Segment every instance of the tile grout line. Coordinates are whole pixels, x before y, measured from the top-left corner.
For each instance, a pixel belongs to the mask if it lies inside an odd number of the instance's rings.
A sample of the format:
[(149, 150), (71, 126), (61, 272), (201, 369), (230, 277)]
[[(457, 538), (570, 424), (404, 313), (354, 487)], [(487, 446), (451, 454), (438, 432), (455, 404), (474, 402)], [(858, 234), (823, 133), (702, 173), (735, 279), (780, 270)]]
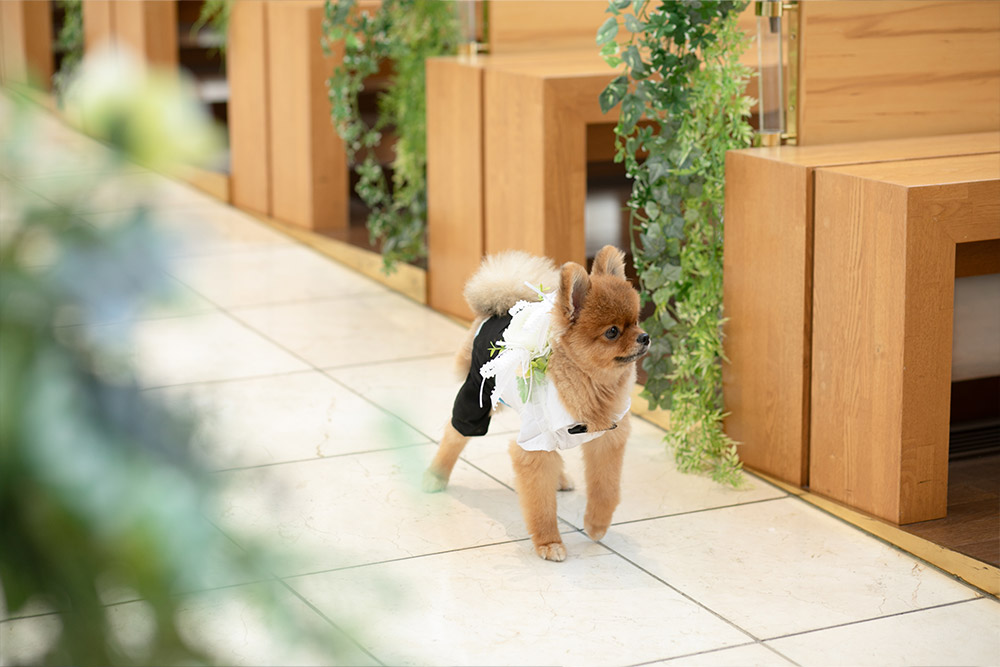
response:
[(684, 598), (698, 606), (750, 638), (756, 643), (760, 643), (762, 641), (752, 633), (727, 618), (666, 581), (666, 580), (654, 574), (634, 561), (624, 555), (606, 544), (600, 540), (600, 545), (623, 560)]
[(982, 595), (971, 598), (944, 603), (877, 616), (842, 623), (829, 626), (780, 635), (760, 640), (764, 642), (771, 642), (794, 637), (841, 628), (893, 618), (970, 603), (983, 599), (989, 599), (987, 595)]
[(292, 594), (327, 623), (336, 630), (353, 645), (373, 660), (379, 665), (384, 667), (387, 664), (381, 660), (365, 647), (358, 641), (301, 594), (288, 583), (284, 579), (278, 578), (278, 583), (284, 588)]
[(318, 372), (329, 378), (339, 386), (362, 399), (384, 414), (396, 419), (430, 441), (435, 442), (434, 438), (429, 438), (424, 432), (416, 428), (406, 420), (376, 403), (368, 397), (342, 382), (299, 354), (289, 349), (266, 334), (257, 329), (231, 311), (223, 308), (216, 302), (192, 287), (188, 286), (193, 292), (217, 308), (224, 315), (231, 320), (307, 366), (309, 370)]
[[(765, 646), (759, 642), (749, 642), (730, 646), (721, 647), (704, 651), (695, 652), (667, 657), (654, 659), (630, 665), (627, 667), (645, 667), (666, 662), (674, 662), (698, 656), (710, 655), (724, 651), (729, 650), (754, 646), (762, 646), (762, 648), (771, 648)], [(799, 665), (799, 663), (792, 661), (785, 656), (775, 651), (774, 652), (782, 658), (789, 661), (790, 664)]]

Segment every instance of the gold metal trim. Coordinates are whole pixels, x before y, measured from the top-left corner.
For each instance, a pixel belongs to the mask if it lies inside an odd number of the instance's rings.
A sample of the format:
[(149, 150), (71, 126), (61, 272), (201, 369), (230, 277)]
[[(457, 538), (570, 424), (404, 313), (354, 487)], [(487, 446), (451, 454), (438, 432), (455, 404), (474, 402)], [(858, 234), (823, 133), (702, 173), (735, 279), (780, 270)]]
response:
[(787, 63), (785, 80), (786, 100), (785, 115), (786, 131), (783, 136), (785, 143), (796, 146), (798, 141), (799, 83), (800, 25), (799, 1), (793, 0), (783, 2), (783, 9), (787, 16), (784, 22), (787, 26), (787, 42), (786, 57)]
[(783, 3), (779, 0), (758, 0), (755, 4), (755, 15), (761, 17), (781, 17), (783, 10)]

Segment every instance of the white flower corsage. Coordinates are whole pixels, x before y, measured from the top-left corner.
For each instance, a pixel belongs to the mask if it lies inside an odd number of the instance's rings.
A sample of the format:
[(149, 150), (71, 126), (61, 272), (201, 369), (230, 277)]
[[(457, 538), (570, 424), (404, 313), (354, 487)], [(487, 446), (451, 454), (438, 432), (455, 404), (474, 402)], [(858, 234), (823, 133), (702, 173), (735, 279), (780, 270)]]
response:
[(480, 368), (480, 372), (484, 380), (493, 377), (497, 380), (490, 398), (494, 409), (500, 401), (502, 389), (508, 385), (512, 379), (516, 378), (519, 396), (526, 404), (531, 396), (533, 387), (544, 380), (551, 351), (550, 333), (553, 307), (555, 302), (555, 292), (547, 293), (541, 288), (525, 283), (538, 293), (539, 300), (534, 302), (519, 301), (510, 310), (512, 321), (505, 331), (503, 337), (491, 351), (496, 355)]

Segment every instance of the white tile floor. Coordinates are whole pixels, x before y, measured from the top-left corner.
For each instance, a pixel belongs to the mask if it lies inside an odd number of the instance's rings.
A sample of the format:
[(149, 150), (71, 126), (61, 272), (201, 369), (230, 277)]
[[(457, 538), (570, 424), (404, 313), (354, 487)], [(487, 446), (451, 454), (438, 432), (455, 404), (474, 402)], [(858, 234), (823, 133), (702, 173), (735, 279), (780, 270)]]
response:
[[(86, 207), (85, 224), (111, 224), (134, 197), (136, 181), (152, 184), (159, 226), (184, 243), (171, 251), (179, 296), (176, 307), (149, 312), (136, 323), (135, 362), (145, 386), (171, 401), (191, 401), (205, 416), (198, 449), (224, 489), (215, 520), (236, 541), (260, 536), (288, 549), (269, 583), (242, 583), (215, 577), (220, 588), (195, 592), (184, 598), (186, 634), (218, 655), (222, 664), (272, 665), (328, 664), (331, 660), (269, 631), (275, 621), (247, 601), (262, 592), (287, 598), (295, 611), (285, 624), (349, 631), (358, 644), (344, 659), (350, 664), (504, 665), (895, 665), (994, 665), (1000, 663), (1000, 602), (754, 478), (739, 492), (676, 471), (658, 428), (638, 420), (626, 457), (623, 498), (614, 525), (600, 544), (581, 533), (583, 489), (560, 495), (560, 516), (570, 556), (565, 563), (544, 562), (533, 554), (519, 512), (504, 446), (517, 421), (510, 415), (495, 418), (491, 435), (471, 443), (445, 494), (420, 493), (419, 478), (446, 420), (456, 386), (450, 353), (464, 336), (460, 326), (305, 248), (241, 213), (158, 176), (133, 173), (110, 181)], [(26, 176), (0, 172), (0, 230), (18, 216), (18, 205), (45, 197), (54, 181), (94, 163), (87, 155), (102, 149), (48, 118), (37, 165)], [(0, 665), (32, 660), (58, 629), (57, 616), (0, 619)], [(146, 608), (134, 601), (111, 607), (112, 624), (126, 645), (142, 635)], [(567, 468), (582, 486), (579, 452), (570, 451)]]

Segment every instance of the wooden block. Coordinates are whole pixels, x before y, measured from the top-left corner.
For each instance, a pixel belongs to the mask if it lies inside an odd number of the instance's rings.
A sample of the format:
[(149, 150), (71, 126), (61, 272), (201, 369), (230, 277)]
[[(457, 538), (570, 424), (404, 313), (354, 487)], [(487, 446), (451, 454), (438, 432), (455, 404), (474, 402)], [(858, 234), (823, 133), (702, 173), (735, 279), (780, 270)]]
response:
[(809, 483), (812, 295), (814, 206), (812, 202), (814, 171), (820, 167), (917, 159), (941, 155), (981, 154), (1000, 151), (1000, 132), (806, 147), (787, 146), (730, 152), (727, 156), (726, 179), (724, 277), (724, 349), (729, 362), (723, 365), (723, 386), (727, 433), (740, 443), (740, 455), (745, 465), (801, 487)]
[(800, 2), (799, 145), (810, 145), (900, 137), (909, 137), (990, 131), (1000, 127), (1000, 3), (996, 0), (960, 2), (846, 0), (841, 2)]
[(515, 248), (550, 257), (558, 263), (586, 260), (584, 213), (586, 191), (587, 125), (615, 122), (617, 113), (601, 114), (597, 96), (616, 74), (593, 50), (489, 57), (486, 63), (484, 88), (485, 184), (486, 253)]
[(230, 15), (226, 63), (230, 94), (227, 112), (231, 162), (231, 187), (232, 203), (237, 207), (267, 215), (271, 215), (271, 170), (269, 106), (270, 102), (267, 48), (268, 42), (266, 3), (262, 0), (243, 0), (233, 4)]
[(819, 169), (815, 174), (815, 227), (810, 485), (811, 489), (895, 523), (908, 523), (939, 518), (946, 514), (953, 305), (956, 244), (1000, 239), (1000, 153)]
[(453, 58), (431, 58), (426, 64), (427, 100), (428, 273), (427, 294), (428, 304), (435, 309), (466, 320), (474, 318), (462, 295), (464, 284), (477, 268), (484, 253), (483, 146), (483, 73), (481, 68), (465, 60)]
[(50, 89), (54, 66), (52, 47), (52, 8), (49, 0), (6, 0), (0, 3), (0, 81), (6, 84), (30, 84), (45, 90)]
[(115, 30), (113, 4), (112, 0), (89, 0), (81, 3), (84, 38), (84, 45), (85, 53), (89, 53), (104, 44), (112, 41)]
[(488, 8), (489, 52), (495, 54), (591, 47), (598, 50), (595, 44), (597, 30), (607, 17), (605, 11), (609, 4), (604, 0), (568, 0), (560, 2), (539, 2), (535, 0), (490, 0)]
[(179, 58), (177, 31), (177, 6), (175, 1), (141, 0), (115, 0), (112, 7), (114, 13), (113, 24), (117, 41), (134, 51), (144, 62), (169, 70), (176, 70)]
[(270, 121), (272, 215), (279, 220), (312, 229), (341, 228), (348, 226), (349, 180), (344, 147), (332, 124), (326, 81), (342, 53), (328, 57), (322, 52), (321, 39), (324, 5), (321, 0), (271, 0), (268, 4), (268, 50)]

